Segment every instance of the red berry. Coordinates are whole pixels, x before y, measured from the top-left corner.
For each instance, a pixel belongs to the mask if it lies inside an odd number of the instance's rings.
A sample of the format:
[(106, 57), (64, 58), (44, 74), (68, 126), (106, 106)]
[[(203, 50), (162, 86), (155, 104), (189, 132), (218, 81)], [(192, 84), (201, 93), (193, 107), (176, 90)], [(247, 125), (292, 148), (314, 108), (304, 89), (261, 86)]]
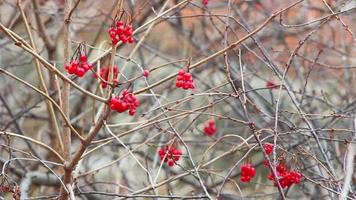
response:
[(168, 162), (168, 164), (171, 168), (175, 163), (175, 162), (179, 160), (182, 153), (181, 152), (181, 151), (172, 146), (170, 147), (163, 147), (158, 151), (160, 159), (164, 161), (164, 162)]
[(246, 163), (242, 165), (240, 169), (241, 171), (241, 176), (252, 178), (254, 177), (256, 172), (254, 167), (250, 164), (249, 164)]
[(195, 87), (195, 85), (191, 75), (189, 72), (186, 72), (182, 69), (181, 68), (178, 72), (177, 78), (176, 81), (176, 87), (178, 88), (182, 88), (186, 90), (190, 89), (194, 89)]
[(76, 71), (76, 67), (75, 67), (72, 65), (71, 64), (67, 64), (65, 67), (66, 71), (70, 74), (74, 74)]
[(78, 69), (77, 67), (75, 74), (79, 77), (83, 77), (85, 73), (85, 70), (83, 68), (79, 67)]
[(79, 56), (81, 57), (79, 58), (81, 62), (87, 62), (87, 56), (83, 54)]
[(209, 136), (211, 136), (215, 134), (216, 132), (216, 127), (214, 119), (211, 119), (207, 121), (204, 126), (204, 130), (203, 128), (205, 134)]
[(117, 21), (116, 24), (116, 26), (120, 27), (118, 26), (123, 26), (125, 24), (121, 21)]
[(252, 179), (248, 176), (241, 176), (240, 181), (244, 183), (248, 182)]
[(131, 27), (129, 27), (129, 26), (125, 28), (124, 33), (125, 35), (129, 37), (130, 36), (132, 35), (132, 31), (133, 31)]
[(128, 37), (128, 43), (133, 43), (135, 41), (133, 37)]
[(168, 163), (169, 167), (173, 167), (174, 165), (174, 161), (173, 160), (169, 160)]
[(122, 35), (124, 32), (124, 27), (122, 26), (118, 26), (116, 29), (116, 34), (118, 35)]
[(139, 106), (139, 103), (137, 99), (132, 93), (127, 91), (128, 90), (123, 90), (120, 96), (115, 96), (111, 99), (110, 104), (111, 109), (112, 109), (120, 113), (129, 110), (129, 115), (135, 115), (137, 107)]
[(267, 155), (270, 155), (272, 152), (274, 147), (273, 144), (271, 144), (267, 143), (263, 145), (264, 148)]
[(127, 38), (125, 35), (120, 35), (119, 38), (122, 42), (122, 43), (126, 43), (128, 39)]
[(143, 69), (143, 74), (141, 74), (145, 77), (148, 77), (150, 73), (150, 71), (146, 69), (144, 71)]

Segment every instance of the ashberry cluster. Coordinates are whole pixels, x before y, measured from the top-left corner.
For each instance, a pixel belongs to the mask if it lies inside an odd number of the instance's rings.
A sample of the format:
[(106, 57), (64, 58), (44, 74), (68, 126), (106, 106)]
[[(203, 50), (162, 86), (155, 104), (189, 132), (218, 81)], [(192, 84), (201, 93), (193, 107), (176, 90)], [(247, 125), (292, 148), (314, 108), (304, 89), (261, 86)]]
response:
[(255, 176), (256, 172), (255, 168), (250, 164), (246, 163), (242, 165), (240, 169), (241, 171), (241, 176), (240, 181), (245, 183), (248, 182)]
[(192, 79), (192, 75), (188, 72), (187, 72), (182, 69), (181, 68), (178, 72), (178, 74), (176, 82), (176, 86), (177, 88), (181, 88), (185, 90), (192, 89), (196, 88), (195, 87), (194, 80)]
[(274, 146), (273, 144), (267, 143), (263, 145), (265, 151), (267, 155), (270, 155), (272, 153)]
[(87, 57), (85, 54), (81, 54), (78, 59), (76, 59), (72, 60), (69, 64), (65, 65), (65, 70), (70, 74), (74, 74), (79, 77), (83, 77), (87, 71), (91, 70), (93, 67), (91, 64), (87, 63)]
[(128, 43), (132, 43), (134, 42), (134, 38), (132, 37), (133, 31), (132, 25), (128, 24), (124, 24), (124, 22), (119, 20), (112, 26), (108, 29), (108, 32), (111, 38), (112, 42), (112, 44), (116, 44), (120, 41), (123, 43), (130, 42)]
[[(101, 82), (101, 86), (102, 88), (106, 88), (108, 84), (109, 75), (110, 69), (107, 65), (106, 67), (102, 67), (100, 70), (99, 74), (100, 76), (104, 81)], [(113, 71), (114, 75), (113, 76), (114, 82), (117, 82), (117, 78), (119, 71), (117, 66), (115, 64), (113, 67)], [(96, 74), (94, 74), (94, 78), (98, 78), (98, 75)]]
[(207, 136), (211, 136), (215, 134), (217, 130), (216, 125), (214, 119), (209, 119), (211, 120), (206, 121), (204, 127), (204, 132)]
[(174, 147), (172, 146), (168, 147), (165, 147), (161, 148), (158, 152), (161, 161), (162, 160), (168, 163), (169, 168), (170, 167), (174, 166), (175, 162), (179, 160), (182, 154), (182, 152)]
[(123, 90), (120, 96), (114, 96), (110, 101), (110, 108), (120, 113), (124, 112), (127, 110), (129, 110), (129, 115), (133, 116), (134, 115), (135, 115), (137, 107), (139, 106), (139, 102), (134, 94), (125, 89), (126, 90)]
[(209, 2), (209, 0), (202, 0), (202, 4), (205, 6), (207, 6)]
[[(301, 181), (301, 173), (296, 171), (288, 171), (284, 165), (279, 163), (276, 167), (276, 169), (278, 180), (282, 188), (290, 187), (293, 184), (299, 184)], [(278, 187), (276, 186), (278, 185), (271, 171), (269, 175), (268, 174), (268, 179), (274, 182), (274, 186)]]

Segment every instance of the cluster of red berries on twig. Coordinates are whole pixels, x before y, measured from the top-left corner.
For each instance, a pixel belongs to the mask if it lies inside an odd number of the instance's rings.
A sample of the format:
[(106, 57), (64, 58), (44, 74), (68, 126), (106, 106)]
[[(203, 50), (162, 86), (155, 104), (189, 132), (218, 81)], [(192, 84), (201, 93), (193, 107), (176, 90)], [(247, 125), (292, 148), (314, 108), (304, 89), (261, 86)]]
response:
[(205, 6), (207, 6), (209, 2), (209, 0), (202, 0), (202, 4)]
[(193, 79), (191, 73), (187, 72), (182, 69), (181, 68), (178, 72), (178, 74), (176, 82), (176, 86), (177, 88), (181, 88), (185, 90), (192, 89), (196, 88), (195, 87), (195, 84)]
[(173, 167), (176, 161), (177, 162), (179, 160), (182, 154), (182, 152), (174, 147), (175, 146), (171, 146), (167, 147), (162, 147), (158, 152), (161, 161), (167, 162), (169, 167)]
[[(276, 169), (278, 180), (282, 188), (290, 187), (293, 184), (299, 184), (301, 181), (302, 176), (300, 172), (294, 171), (290, 171), (286, 169), (285, 165), (284, 165), (280, 163), (276, 166)], [(277, 182), (274, 177), (271, 171), (268, 176), (268, 179), (274, 182), (274, 186), (278, 186)]]
[(272, 153), (274, 146), (274, 145), (269, 143), (265, 143), (263, 146), (265, 151), (267, 155), (270, 155)]
[(216, 132), (217, 130), (216, 125), (214, 119), (209, 119), (211, 120), (206, 121), (204, 125), (204, 129), (203, 129), (205, 134), (208, 136), (213, 136)]
[(139, 106), (139, 102), (134, 94), (125, 89), (126, 90), (123, 90), (120, 96), (115, 96), (110, 99), (110, 108), (120, 113), (124, 112), (128, 110), (130, 115), (132, 116), (135, 115), (137, 107)]
[(91, 63), (90, 65), (87, 61), (87, 57), (85, 53), (85, 48), (84, 44), (80, 44), (75, 53), (74, 54), (73, 58), (71, 59), (70, 63), (65, 65), (65, 69), (69, 74), (73, 74), (79, 77), (83, 77), (87, 71), (91, 70), (93, 67)]
[[(301, 181), (301, 173), (296, 171), (290, 170), (292, 171), (287, 170), (284, 164), (278, 163), (276, 167), (276, 169), (278, 180), (282, 188), (290, 187), (293, 184), (299, 184)], [(274, 145), (272, 144), (267, 143), (263, 145), (263, 146), (267, 155), (270, 155), (272, 152), (274, 148)], [(268, 179), (272, 181), (276, 187), (278, 186), (277, 182), (274, 177), (272, 172), (270, 172), (268, 176)], [(265, 166), (270, 167), (268, 160), (265, 160), (264, 163)]]
[(256, 172), (255, 168), (250, 164), (248, 163), (246, 163), (242, 165), (240, 169), (241, 171), (241, 176), (240, 181), (245, 183), (248, 182), (255, 176)]
[(123, 43), (129, 42), (127, 43), (132, 43), (134, 42), (134, 38), (132, 36), (133, 32), (133, 28), (131, 24), (126, 24), (122, 21), (119, 20), (112, 26), (108, 29), (109, 36), (111, 37), (112, 43), (112, 44), (116, 45), (120, 40)]
[[(108, 84), (110, 69), (110, 67), (106, 66), (101, 68), (100, 69), (100, 73), (99, 71), (100, 78), (104, 80), (104, 81), (101, 82), (101, 86), (102, 88), (106, 88)], [(119, 71), (117, 66), (115, 64), (113, 67), (113, 79), (114, 83), (118, 81), (117, 79)], [(98, 78), (98, 75), (96, 74), (94, 74), (94, 78)]]

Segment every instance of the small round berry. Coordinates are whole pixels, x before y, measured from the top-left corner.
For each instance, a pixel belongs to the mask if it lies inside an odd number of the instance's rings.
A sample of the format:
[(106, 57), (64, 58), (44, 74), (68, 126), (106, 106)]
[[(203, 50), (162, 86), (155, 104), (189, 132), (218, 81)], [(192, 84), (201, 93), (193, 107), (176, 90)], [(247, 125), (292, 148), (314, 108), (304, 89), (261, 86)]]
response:
[(79, 67), (78, 69), (77, 67), (75, 74), (79, 77), (83, 77), (85, 73), (85, 70), (83, 68)]
[(143, 74), (141, 74), (145, 77), (148, 77), (150, 73), (150, 71), (146, 69), (144, 71), (143, 69)]
[(117, 21), (116, 24), (116, 26), (123, 26), (125, 24), (121, 21)]
[(182, 69), (181, 68), (178, 72), (179, 75), (184, 75), (186, 72)]
[(117, 38), (113, 38), (112, 40), (112, 44), (115, 45), (117, 44), (119, 40)]
[(173, 160), (169, 160), (168, 162), (168, 166), (171, 167), (175, 166), (174, 165), (174, 161)]
[(241, 176), (240, 181), (244, 183), (246, 183), (250, 181), (252, 179), (248, 176)]
[(81, 57), (79, 58), (81, 62), (87, 62), (87, 56), (83, 54), (79, 56)]
[(127, 41), (128, 39), (128, 43), (132, 43), (136, 41), (135, 40), (133, 37), (128, 37)]

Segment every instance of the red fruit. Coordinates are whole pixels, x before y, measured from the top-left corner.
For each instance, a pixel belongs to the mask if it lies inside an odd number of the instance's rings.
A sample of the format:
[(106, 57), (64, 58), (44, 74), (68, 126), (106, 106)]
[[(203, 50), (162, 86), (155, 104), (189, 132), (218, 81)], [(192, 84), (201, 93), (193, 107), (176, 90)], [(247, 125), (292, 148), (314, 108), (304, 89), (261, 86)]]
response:
[(126, 43), (128, 39), (127, 38), (125, 35), (120, 35), (119, 38), (122, 42), (122, 43)]
[(123, 34), (125, 29), (124, 26), (118, 26), (116, 29), (116, 34), (118, 35), (122, 35)]
[(176, 81), (176, 87), (178, 88), (182, 88), (186, 90), (190, 89), (194, 89), (195, 87), (195, 85), (191, 75), (189, 72), (186, 72), (182, 69), (181, 68), (178, 72), (177, 78)]
[(242, 165), (240, 169), (241, 171), (241, 176), (244, 177), (249, 177), (250, 179), (254, 177), (256, 173), (255, 168), (250, 164), (246, 163)]
[[(288, 171), (283, 164), (278, 164), (276, 168), (278, 179), (279, 182), (282, 188), (290, 187), (293, 184), (299, 184), (301, 181), (301, 177), (302, 177), (301, 173), (300, 173), (296, 171)], [(268, 179), (272, 181), (277, 188), (277, 181), (275, 180), (273, 175), (271, 171), (268, 176)]]
[(145, 77), (148, 77), (150, 73), (149, 70), (145, 69), (147, 70), (143, 70), (143, 74), (141, 74)]
[(123, 90), (120, 96), (114, 96), (110, 101), (110, 108), (120, 113), (129, 110), (129, 115), (135, 115), (137, 107), (139, 106), (139, 103), (136, 97), (132, 93), (127, 91), (128, 90)]
[(77, 68), (79, 66), (79, 62), (75, 60), (71, 62), (72, 67)]
[(250, 181), (252, 179), (248, 176), (241, 176), (240, 179), (240, 181), (245, 183)]
[(81, 54), (79, 60), (82, 62), (87, 62), (87, 56), (83, 54), (82, 56)]
[(83, 68), (79, 67), (78, 69), (77, 67), (75, 74), (79, 77), (83, 77), (85, 74), (85, 70)]
[(179, 160), (182, 153), (181, 152), (181, 151), (172, 146), (168, 147), (162, 147), (158, 152), (160, 159), (164, 161), (164, 162), (168, 162), (168, 164), (170, 167), (174, 166), (175, 162)]
[(272, 153), (274, 145), (272, 144), (267, 143), (263, 145), (264, 148), (267, 155), (270, 155)]
[(181, 68), (178, 72), (178, 75), (184, 75), (186, 72), (182, 69)]
[(82, 62), (81, 68), (83, 68), (85, 72), (89, 70), (90, 69), (89, 65), (85, 62), (83, 64)]
[(202, 4), (205, 6), (207, 6), (209, 2), (209, 0), (202, 0)]
[(74, 74), (76, 71), (76, 67), (75, 67), (72, 65), (71, 64), (67, 64), (65, 67), (66, 71), (70, 74)]
[(129, 37), (130, 36), (131, 36), (133, 31), (132, 28), (133, 27), (129, 27), (129, 26), (125, 28), (124, 33), (125, 35)]
[(119, 40), (115, 38), (112, 39), (112, 44), (115, 45), (117, 44)]
[(287, 171), (285, 166), (282, 164), (278, 164), (276, 167), (277, 172), (282, 173), (286, 172)]
[(270, 166), (268, 160), (264, 160), (263, 163), (264, 166), (269, 167)]
[(184, 79), (184, 80), (189, 81), (191, 78), (192, 77), (190, 73), (186, 73), (183, 75)]
[(215, 134), (217, 129), (216, 128), (215, 122), (214, 119), (211, 119), (207, 121), (204, 126), (204, 132), (207, 136), (211, 136)]
[(116, 24), (116, 26), (120, 27), (118, 26), (123, 26), (125, 24), (121, 21), (117, 21)]
[(128, 43), (133, 43), (135, 41), (133, 37), (128, 37)]
[(133, 116), (134, 114), (135, 116), (136, 110), (132, 109), (131, 109), (129, 111), (129, 115)]

